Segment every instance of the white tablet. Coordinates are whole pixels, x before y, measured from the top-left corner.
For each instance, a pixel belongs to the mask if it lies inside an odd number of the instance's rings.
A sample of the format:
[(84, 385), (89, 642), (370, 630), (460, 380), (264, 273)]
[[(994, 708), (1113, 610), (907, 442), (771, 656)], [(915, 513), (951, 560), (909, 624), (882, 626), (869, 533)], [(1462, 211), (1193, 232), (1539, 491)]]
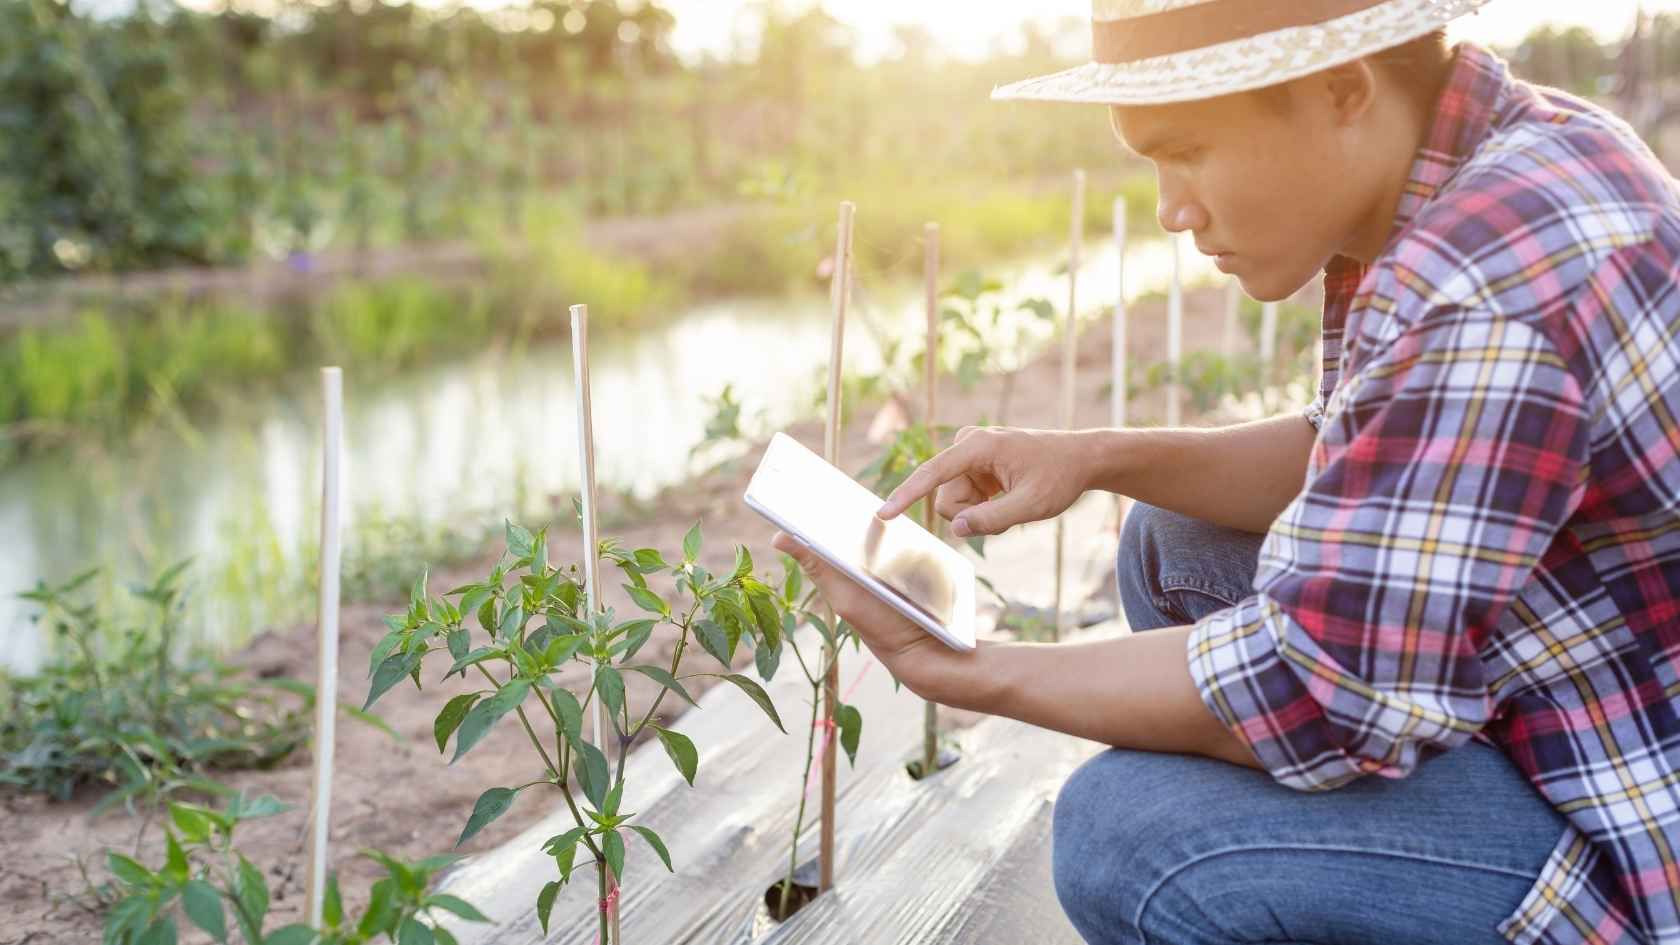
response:
[(744, 495), (745, 503), (944, 643), (958, 650), (975, 649), (975, 570), (971, 561), (903, 514), (885, 523), (874, 515), (884, 500), (787, 435), (775, 434)]

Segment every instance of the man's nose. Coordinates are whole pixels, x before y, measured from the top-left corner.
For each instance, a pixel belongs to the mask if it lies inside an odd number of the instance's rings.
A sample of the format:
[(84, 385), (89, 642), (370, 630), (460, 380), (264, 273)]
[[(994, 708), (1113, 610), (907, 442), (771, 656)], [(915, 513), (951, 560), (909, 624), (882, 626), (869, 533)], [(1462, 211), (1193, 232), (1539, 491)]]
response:
[(1163, 229), (1172, 233), (1196, 231), (1206, 226), (1206, 215), (1195, 203), (1188, 201), (1170, 201), (1163, 199), (1158, 206), (1158, 220)]

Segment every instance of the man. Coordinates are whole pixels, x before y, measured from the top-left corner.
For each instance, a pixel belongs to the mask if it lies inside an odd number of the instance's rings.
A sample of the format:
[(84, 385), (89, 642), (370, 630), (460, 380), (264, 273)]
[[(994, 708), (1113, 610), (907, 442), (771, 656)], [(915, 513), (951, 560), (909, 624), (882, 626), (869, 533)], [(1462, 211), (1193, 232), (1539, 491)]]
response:
[(1058, 514), (1093, 487), (1139, 499), (1124, 530), (1118, 580), (1134, 635), (1098, 642), (947, 649), (782, 535), (777, 537), (897, 678), (929, 700), (1013, 717), (1113, 745), (1070, 778), (1055, 809), (1056, 889), (1073, 923), (1091, 942), (1680, 942), (1680, 344), (1680, 203), (1672, 182), (1625, 124), (1584, 102), (1514, 80), (1499, 60), (1473, 45), (1446, 49), (1440, 28), (1485, 0), (1096, 0), (1093, 64), (998, 90), (995, 96), (1107, 103), (1122, 141), (1156, 165), (1163, 227), (1188, 233), (1257, 299), (1282, 299), (1323, 270), (1326, 365), (1319, 399), (1306, 413), (1217, 430), (967, 431), (889, 497), (882, 518), (931, 493), (956, 535), (987, 534)]

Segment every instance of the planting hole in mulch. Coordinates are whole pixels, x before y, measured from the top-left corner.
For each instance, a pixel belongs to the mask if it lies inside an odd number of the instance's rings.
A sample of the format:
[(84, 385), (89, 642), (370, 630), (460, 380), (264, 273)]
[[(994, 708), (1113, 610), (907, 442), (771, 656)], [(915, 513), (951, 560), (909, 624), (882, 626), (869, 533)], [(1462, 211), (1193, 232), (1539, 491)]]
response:
[[(937, 753), (935, 774), (948, 768), (957, 763), (961, 758), (960, 746), (953, 741), (941, 739)], [(905, 763), (905, 770), (911, 779), (921, 781), (924, 776), (922, 771), (924, 759), (919, 754)]]
[(818, 895), (819, 867), (817, 860), (813, 858), (801, 863), (794, 871), (793, 884), (786, 896), (786, 911), (782, 910), (783, 887), (787, 877), (782, 875), (766, 889), (763, 898), (764, 908), (760, 910), (760, 916), (774, 923), (784, 922), (805, 905), (816, 899)]

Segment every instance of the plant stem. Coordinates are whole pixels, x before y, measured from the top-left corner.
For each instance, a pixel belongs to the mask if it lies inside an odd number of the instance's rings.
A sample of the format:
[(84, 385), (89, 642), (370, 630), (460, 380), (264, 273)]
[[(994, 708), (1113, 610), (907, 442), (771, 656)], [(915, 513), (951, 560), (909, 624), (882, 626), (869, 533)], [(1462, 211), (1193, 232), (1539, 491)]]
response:
[(788, 872), (781, 891), (779, 909), (780, 919), (785, 920), (787, 916), (788, 899), (793, 885), (797, 864), (798, 843), (805, 813), (808, 793), (807, 786), (813, 761), (817, 726), (817, 719), (820, 703), (819, 682), (812, 680), (811, 721), (807, 736), (807, 752), (800, 782), (800, 800), (792, 837)]
[(603, 945), (610, 943), (609, 930), (608, 910), (605, 905), (607, 894), (607, 865), (603, 855), (597, 858), (597, 870), (599, 897), (598, 902), (599, 942)]

